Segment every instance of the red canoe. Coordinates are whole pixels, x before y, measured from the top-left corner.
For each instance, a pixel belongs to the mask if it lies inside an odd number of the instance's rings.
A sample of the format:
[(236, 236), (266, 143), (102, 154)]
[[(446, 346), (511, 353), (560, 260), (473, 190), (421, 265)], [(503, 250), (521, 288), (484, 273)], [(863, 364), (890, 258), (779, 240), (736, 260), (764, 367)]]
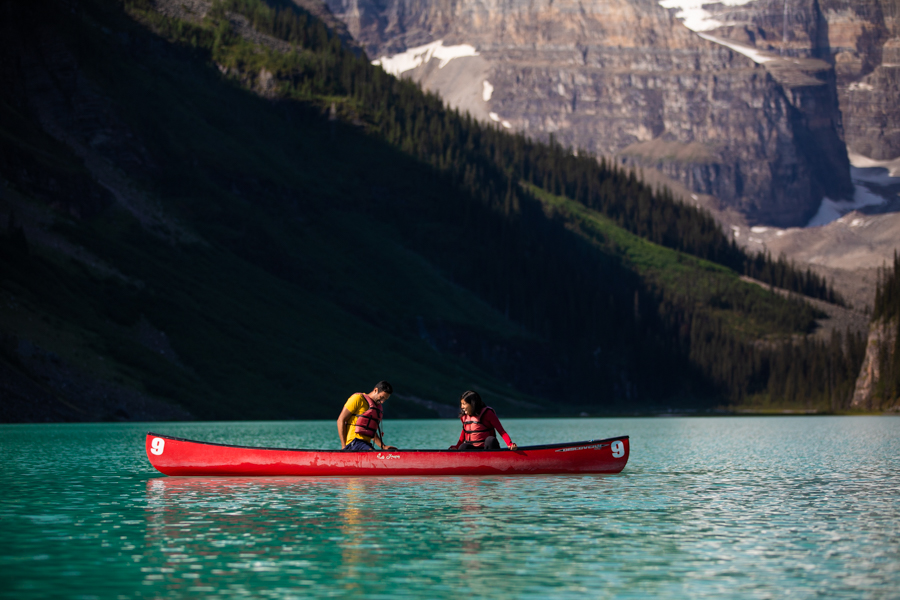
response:
[(151, 464), (163, 474), (175, 476), (249, 476), (330, 476), (465, 475), (593, 473), (609, 474), (622, 472), (629, 457), (629, 436), (560, 444), (520, 447), (516, 450), (463, 451), (443, 450), (404, 450), (356, 452), (248, 447), (199, 442), (180, 438), (148, 433), (146, 440), (146, 451)]

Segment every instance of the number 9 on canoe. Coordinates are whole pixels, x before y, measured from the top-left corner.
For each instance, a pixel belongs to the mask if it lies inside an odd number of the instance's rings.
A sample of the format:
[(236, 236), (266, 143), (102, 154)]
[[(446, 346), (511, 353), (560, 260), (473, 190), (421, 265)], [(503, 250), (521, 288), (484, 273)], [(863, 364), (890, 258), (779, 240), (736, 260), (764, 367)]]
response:
[(624, 454), (624, 445), (622, 441), (616, 441), (611, 444), (612, 456), (615, 458), (621, 458)]
[(164, 452), (165, 440), (161, 438), (157, 437), (152, 439), (150, 446), (151, 446), (151, 453), (155, 455), (160, 455)]

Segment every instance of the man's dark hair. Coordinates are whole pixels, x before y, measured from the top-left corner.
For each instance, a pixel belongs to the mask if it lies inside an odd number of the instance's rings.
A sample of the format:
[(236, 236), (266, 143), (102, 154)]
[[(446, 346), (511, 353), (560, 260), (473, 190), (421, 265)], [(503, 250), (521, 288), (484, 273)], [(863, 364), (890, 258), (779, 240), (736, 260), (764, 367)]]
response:
[(375, 389), (381, 392), (384, 392), (388, 394), (392, 394), (393, 390), (391, 384), (385, 380), (379, 382), (375, 385)]
[(480, 396), (476, 391), (468, 390), (463, 392), (460, 398), (461, 401), (464, 401), (475, 409), (475, 415), (479, 414), (484, 408), (485, 404)]

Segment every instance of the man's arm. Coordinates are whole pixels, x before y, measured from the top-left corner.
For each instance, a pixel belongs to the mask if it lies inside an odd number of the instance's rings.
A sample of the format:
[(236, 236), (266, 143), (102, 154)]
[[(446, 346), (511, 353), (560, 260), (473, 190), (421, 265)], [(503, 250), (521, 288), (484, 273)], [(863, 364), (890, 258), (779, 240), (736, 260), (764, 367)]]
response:
[(397, 450), (397, 448), (393, 446), (385, 446), (382, 440), (376, 435), (372, 437), (373, 441), (377, 443), (381, 449), (386, 450)]
[(343, 449), (345, 448), (346, 444), (347, 431), (349, 419), (351, 418), (352, 414), (345, 406), (337, 419), (337, 430), (338, 430), (341, 447)]

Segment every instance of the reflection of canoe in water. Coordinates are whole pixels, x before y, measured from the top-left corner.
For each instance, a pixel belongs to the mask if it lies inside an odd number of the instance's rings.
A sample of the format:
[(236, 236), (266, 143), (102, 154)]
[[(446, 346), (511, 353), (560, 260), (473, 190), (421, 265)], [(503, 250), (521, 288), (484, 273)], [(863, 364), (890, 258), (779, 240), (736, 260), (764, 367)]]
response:
[(207, 443), (148, 433), (146, 440), (146, 451), (151, 464), (163, 474), (177, 476), (206, 475), (306, 476), (417, 475), (485, 475), (508, 474), (599, 473), (618, 473), (625, 467), (629, 454), (629, 436), (560, 444), (520, 447), (516, 450), (461, 451), (445, 450), (404, 450), (355, 452), (247, 447)]

